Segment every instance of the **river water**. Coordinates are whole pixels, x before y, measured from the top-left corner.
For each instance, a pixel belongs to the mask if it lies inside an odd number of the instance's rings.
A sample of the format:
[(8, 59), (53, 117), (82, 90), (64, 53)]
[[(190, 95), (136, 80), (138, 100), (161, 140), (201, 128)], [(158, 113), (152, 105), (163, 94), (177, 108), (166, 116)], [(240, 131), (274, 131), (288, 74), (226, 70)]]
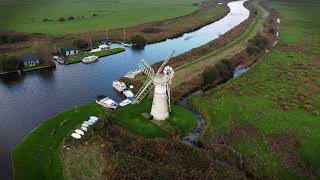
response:
[[(193, 32), (187, 33), (180, 37), (153, 44), (148, 45), (143, 49), (138, 50), (127, 48), (125, 52), (102, 58), (97, 63), (86, 65), (81, 63), (69, 65), (57, 65), (57, 68), (53, 70), (43, 70), (34, 72), (30, 72), (23, 75), (12, 75), (0, 78), (0, 179), (11, 179), (12, 173), (11, 151), (16, 144), (33, 129), (48, 117), (65, 110), (86, 103), (94, 101), (97, 95), (104, 94), (118, 101), (123, 99), (112, 89), (112, 81), (118, 79), (131, 70), (137, 69), (139, 60), (143, 58), (150, 64), (160, 61), (166, 57), (173, 49), (178, 55), (205, 44), (217, 38), (219, 34), (223, 34), (235, 27), (249, 17), (249, 11), (243, 6), (244, 0), (229, 3), (230, 13), (220, 20)], [(117, 47), (121, 45), (114, 44), (113, 47)]]

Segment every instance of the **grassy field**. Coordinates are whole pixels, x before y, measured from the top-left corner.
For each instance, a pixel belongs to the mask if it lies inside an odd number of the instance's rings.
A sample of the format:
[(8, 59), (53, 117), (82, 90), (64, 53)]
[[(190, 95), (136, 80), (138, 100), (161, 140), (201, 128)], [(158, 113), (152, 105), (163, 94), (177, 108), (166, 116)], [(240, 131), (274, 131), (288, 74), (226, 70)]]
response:
[(81, 62), (84, 57), (92, 56), (96, 56), (101, 57), (107, 56), (118, 53), (125, 51), (125, 49), (123, 48), (115, 48), (113, 49), (100, 51), (96, 52), (81, 54), (82, 55), (68, 57), (64, 59), (66, 64), (71, 64)]
[(280, 40), (276, 47), (262, 59), (258, 65), (242, 76), (200, 97), (194, 97), (191, 102), (205, 117), (208, 122), (207, 130), (202, 138), (205, 144), (216, 143), (218, 138), (225, 137), (225, 141), (239, 151), (244, 153), (253, 159), (257, 161), (260, 170), (264, 176), (283, 179), (298, 179), (298, 177), (319, 176), (320, 158), (319, 152), (320, 148), (320, 98), (320, 55), (319, 51), (320, 45), (320, 24), (317, 17), (320, 7), (319, 2), (299, 1), (292, 2), (288, 1), (272, 1), (272, 7), (279, 11), (281, 16), (280, 35)]
[[(158, 137), (165, 137), (166, 135), (164, 131), (155, 125), (151, 122), (145, 119), (142, 115), (142, 113), (149, 113), (151, 109), (152, 102), (148, 100), (144, 100), (138, 105), (130, 105), (116, 110), (114, 114), (116, 119), (119, 121), (122, 126), (128, 129), (136, 134), (149, 138)], [(196, 120), (192, 113), (185, 109), (179, 106), (173, 105), (172, 112), (168, 121), (172, 126), (179, 130), (183, 134), (190, 132), (196, 125)]]
[[(137, 0), (108, 0), (104, 1), (94, 0), (93, 1), (81, 0), (74, 1), (68, 0), (59, 0), (53, 1), (47, 0), (35, 1), (37, 0), (22, 1), (0, 0), (0, 29), (8, 29), (22, 32), (26, 32), (50, 34), (58, 34), (75, 33), (98, 29), (100, 30), (133, 25), (146, 22), (170, 18), (188, 14), (199, 8), (193, 4), (201, 1), (196, 0), (163, 0), (159, 1)], [(57, 20), (62, 17), (66, 19), (62, 23)], [(72, 15), (75, 19), (73, 20), (68, 20)], [(48, 19), (48, 22), (43, 22), (43, 19)]]
[(96, 104), (89, 104), (65, 112), (57, 115), (47, 120), (34, 130), (19, 144), (15, 148), (13, 152), (13, 167), (14, 179), (59, 179), (63, 179), (62, 172), (61, 151), (63, 143), (65, 137), (68, 137), (73, 130), (80, 126), (82, 122), (88, 119), (92, 115), (98, 115), (104, 112), (104, 109)]

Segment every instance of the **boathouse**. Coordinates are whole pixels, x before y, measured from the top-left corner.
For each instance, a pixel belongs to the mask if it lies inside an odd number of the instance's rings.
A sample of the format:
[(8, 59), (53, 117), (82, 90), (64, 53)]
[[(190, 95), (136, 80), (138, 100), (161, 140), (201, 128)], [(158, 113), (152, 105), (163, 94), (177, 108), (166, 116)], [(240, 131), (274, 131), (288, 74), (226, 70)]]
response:
[(35, 54), (28, 54), (30, 55), (25, 55), (20, 57), (19, 62), (20, 60), (20, 64), (22, 68), (28, 68), (33, 67), (40, 64), (40, 59), (39, 55)]
[(61, 54), (66, 57), (71, 56), (77, 55), (80, 54), (80, 50), (78, 48), (74, 47), (68, 47), (64, 48), (61, 48)]

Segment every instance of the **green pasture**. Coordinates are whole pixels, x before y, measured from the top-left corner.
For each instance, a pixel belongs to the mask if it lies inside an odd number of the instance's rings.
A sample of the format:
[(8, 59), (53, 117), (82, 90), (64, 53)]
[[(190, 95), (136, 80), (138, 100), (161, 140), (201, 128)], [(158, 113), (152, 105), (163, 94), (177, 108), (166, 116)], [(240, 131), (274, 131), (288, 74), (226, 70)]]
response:
[[(15, 30), (21, 32), (25, 32), (49, 34), (67, 34), (95, 30), (101, 30), (133, 25), (146, 22), (164, 19), (171, 18), (191, 13), (199, 7), (193, 4), (202, 1), (194, 0), (163, 0), (159, 1), (141, 0), (89, 0), (57, 0), (53, 1), (49, 0), (36, 0), (22, 1), (0, 0), (0, 29), (7, 30)], [(62, 17), (66, 20), (62, 22), (57, 20)], [(69, 17), (74, 17), (74, 20), (68, 20)], [(43, 20), (47, 19), (50, 21), (44, 22)]]
[(319, 153), (320, 147), (320, 115), (320, 68), (319, 59), (320, 55), (319, 51), (320, 47), (320, 21), (318, 21), (317, 15), (320, 9), (320, 4), (307, 1), (296, 1), (293, 3), (289, 1), (272, 1), (271, 6), (280, 12), (281, 20), (279, 27), (280, 38), (279, 42), (271, 52), (261, 59), (258, 65), (252, 68), (249, 72), (202, 96), (194, 97), (191, 101), (194, 107), (200, 111), (205, 116), (208, 123), (208, 128), (202, 138), (205, 143), (210, 143), (210, 139), (227, 132), (238, 122), (247, 123), (251, 125), (258, 131), (258, 135), (252, 140), (246, 140), (243, 142), (232, 142), (232, 146), (237, 150), (244, 153), (257, 162), (259, 168), (263, 175), (270, 178), (291, 179), (299, 179), (297, 172), (298, 165), (293, 162), (289, 165), (282, 161), (283, 156), (272, 151), (268, 145), (268, 140), (272, 134), (289, 134), (297, 136), (299, 140), (300, 147), (289, 149), (287, 153), (293, 152), (297, 152), (305, 166), (308, 170), (316, 176), (320, 176), (314, 172), (319, 172), (320, 162), (320, 157)]

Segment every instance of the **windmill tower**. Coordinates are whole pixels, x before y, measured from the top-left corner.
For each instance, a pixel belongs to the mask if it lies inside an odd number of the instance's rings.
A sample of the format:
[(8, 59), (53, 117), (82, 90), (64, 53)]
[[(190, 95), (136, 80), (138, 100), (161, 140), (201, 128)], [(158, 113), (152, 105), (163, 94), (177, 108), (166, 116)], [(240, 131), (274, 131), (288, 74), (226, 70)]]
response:
[(165, 66), (172, 56), (173, 56), (174, 52), (173, 50), (172, 53), (165, 59), (163, 63), (157, 71), (155, 74), (155, 72), (149, 64), (148, 64), (143, 60), (141, 60), (139, 66), (140, 68), (149, 78), (138, 92), (133, 101), (133, 104), (137, 104), (147, 95), (150, 90), (154, 87), (154, 93), (152, 106), (150, 115), (151, 114), (155, 120), (164, 120), (168, 118), (169, 116), (169, 112), (171, 112), (170, 95), (170, 89), (171, 81), (174, 75), (174, 73), (173, 68), (169, 66)]

